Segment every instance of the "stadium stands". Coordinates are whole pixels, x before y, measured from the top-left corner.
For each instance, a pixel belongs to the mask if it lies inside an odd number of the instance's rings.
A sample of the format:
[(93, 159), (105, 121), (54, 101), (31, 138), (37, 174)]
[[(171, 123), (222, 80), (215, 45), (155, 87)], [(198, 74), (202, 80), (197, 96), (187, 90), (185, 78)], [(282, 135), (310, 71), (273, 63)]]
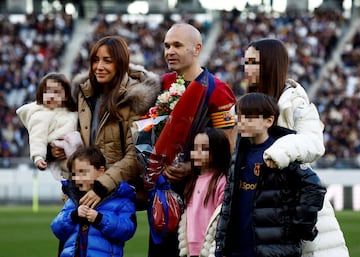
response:
[(1, 15), (0, 20), (0, 43), (1, 47), (0, 54), (1, 59), (0, 70), (0, 117), (2, 122), (0, 124), (0, 156), (1, 158), (0, 165), (7, 166), (12, 163), (11, 157), (16, 157), (27, 156), (28, 142), (27, 133), (20, 122), (15, 113), (15, 109), (20, 105), (35, 99), (34, 95), (38, 81), (44, 74), (50, 71), (57, 71), (63, 64), (59, 62), (60, 58), (63, 54), (66, 45), (72, 37), (73, 23), (72, 17), (63, 13), (56, 13), (48, 15), (24, 15), (23, 21), (12, 23), (9, 16)]
[[(174, 14), (165, 14), (142, 16), (136, 19), (132, 17), (111, 15), (107, 16), (99, 15), (88, 22), (93, 29), (81, 43), (80, 49), (70, 49), (77, 54), (73, 63), (61, 63), (64, 51), (72, 38), (75, 21), (69, 16), (59, 13), (51, 15), (27, 15), (23, 23), (11, 23), (8, 17), (2, 16), (0, 20), (0, 54), (2, 61), (0, 65), (0, 106), (1, 124), (0, 166), (6, 167), (14, 164), (12, 157), (26, 158), (28, 154), (28, 141), (27, 134), (15, 114), (15, 109), (20, 105), (33, 99), (38, 80), (48, 71), (59, 70), (65, 65), (71, 66), (70, 77), (88, 69), (88, 52), (93, 42), (100, 37), (109, 34), (119, 34), (126, 38), (130, 49), (132, 62), (143, 64), (147, 68), (159, 74), (166, 72), (162, 48), (162, 43), (165, 31), (176, 21), (182, 20), (193, 23), (203, 34), (205, 39), (211, 36), (213, 22), (220, 22), (221, 26), (214, 48), (206, 65), (209, 69), (232, 86), (237, 95), (243, 94), (246, 81), (243, 79), (242, 66), (243, 50), (250, 41), (260, 37), (276, 37), (282, 39), (288, 47), (291, 60), (289, 77), (297, 79), (308, 91), (319, 78), (320, 69), (330, 60), (338, 39), (347, 33), (350, 23), (338, 11), (324, 10), (317, 10), (311, 13), (306, 12), (282, 14), (261, 12), (254, 10), (221, 12), (219, 16), (197, 18)], [(328, 76), (321, 78), (320, 85), (312, 100), (317, 104), (325, 127), (326, 156), (315, 164), (319, 167), (359, 168), (360, 143), (359, 138), (359, 73), (358, 64), (360, 60), (360, 33), (359, 31), (345, 47), (341, 63), (336, 63), (332, 70), (327, 71)]]

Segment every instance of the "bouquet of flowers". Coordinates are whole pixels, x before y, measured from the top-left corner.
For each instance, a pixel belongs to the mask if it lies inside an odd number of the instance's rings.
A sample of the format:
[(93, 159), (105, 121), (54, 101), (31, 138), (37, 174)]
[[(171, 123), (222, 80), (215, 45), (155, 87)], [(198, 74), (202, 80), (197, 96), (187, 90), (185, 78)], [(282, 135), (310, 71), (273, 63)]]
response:
[(148, 115), (152, 118), (156, 118), (158, 116), (165, 115), (169, 115), (176, 105), (179, 100), (181, 96), (185, 91), (185, 82), (183, 78), (183, 76), (178, 76), (176, 80), (176, 82), (172, 83), (168, 91), (164, 91), (163, 93), (158, 96), (155, 106), (150, 108)]
[[(170, 115), (171, 112), (175, 107), (180, 98), (185, 91), (186, 87), (185, 86), (185, 81), (182, 76), (178, 76), (175, 82), (171, 84), (169, 90), (164, 92), (158, 96), (155, 106), (150, 108), (148, 115), (150, 118), (155, 119), (160, 116), (166, 116), (166, 118)], [(166, 119), (163, 119), (156, 124), (153, 124), (153, 128), (156, 130), (155, 133), (158, 137), (166, 121)]]
[(148, 144), (152, 143), (153, 144), (160, 135), (161, 131), (165, 124), (167, 119), (176, 105), (180, 98), (186, 90), (184, 77), (178, 74), (176, 81), (171, 84), (170, 88), (158, 96), (156, 101), (155, 106), (151, 107), (148, 112), (143, 118), (139, 120), (134, 122), (133, 129), (138, 133), (132, 133), (135, 137), (135, 145), (140, 143), (138, 139), (141, 133), (143, 132), (152, 134), (152, 142), (147, 142)]

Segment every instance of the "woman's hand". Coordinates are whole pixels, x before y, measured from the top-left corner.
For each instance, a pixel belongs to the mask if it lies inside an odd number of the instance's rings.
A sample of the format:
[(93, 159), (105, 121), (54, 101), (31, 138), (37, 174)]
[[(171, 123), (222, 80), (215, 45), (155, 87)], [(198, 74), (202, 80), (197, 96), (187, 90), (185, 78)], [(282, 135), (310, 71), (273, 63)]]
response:
[(64, 149), (59, 147), (53, 146), (51, 148), (51, 153), (54, 158), (58, 160), (66, 159), (66, 157)]
[(176, 164), (178, 165), (166, 165), (164, 169), (164, 173), (166, 177), (170, 183), (177, 182), (181, 180), (187, 176), (190, 175), (191, 171), (191, 162), (180, 162)]
[(90, 190), (81, 198), (79, 203), (82, 205), (85, 205), (91, 208), (95, 208), (97, 204), (101, 201), (101, 198), (92, 190)]

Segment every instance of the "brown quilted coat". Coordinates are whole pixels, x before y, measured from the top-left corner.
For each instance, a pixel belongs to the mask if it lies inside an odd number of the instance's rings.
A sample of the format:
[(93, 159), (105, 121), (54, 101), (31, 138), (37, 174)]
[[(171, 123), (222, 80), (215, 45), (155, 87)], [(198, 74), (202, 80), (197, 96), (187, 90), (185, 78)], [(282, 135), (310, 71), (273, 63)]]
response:
[[(109, 114), (105, 113), (99, 122), (99, 128), (96, 135), (95, 143), (103, 153), (106, 159), (107, 163), (106, 171), (104, 175), (100, 176), (97, 180), (106, 188), (108, 193), (115, 189), (119, 182), (124, 180), (134, 185), (139, 176), (134, 145), (132, 140), (130, 127), (132, 122), (147, 112), (150, 107), (154, 105), (157, 96), (161, 89), (159, 77), (153, 73), (147, 71), (140, 66), (130, 65), (130, 74), (123, 79), (122, 86), (118, 93), (121, 100), (118, 103), (121, 120), (113, 121), (109, 120)], [(88, 146), (90, 142), (91, 122), (92, 112), (86, 100), (93, 95), (93, 89), (88, 78), (88, 74), (83, 73), (74, 78), (73, 83), (73, 95), (78, 106), (79, 118), (79, 130), (85, 145)], [(124, 138), (120, 138), (120, 126), (122, 126)], [(124, 144), (125, 152), (122, 151), (122, 141)]]

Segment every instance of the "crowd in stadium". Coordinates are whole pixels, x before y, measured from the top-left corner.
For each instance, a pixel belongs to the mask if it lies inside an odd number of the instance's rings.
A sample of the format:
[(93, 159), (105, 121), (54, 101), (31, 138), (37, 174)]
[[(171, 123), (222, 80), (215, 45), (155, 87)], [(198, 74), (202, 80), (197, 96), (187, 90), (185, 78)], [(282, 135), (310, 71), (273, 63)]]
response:
[[(49, 71), (58, 71), (62, 65), (71, 65), (71, 76), (86, 71), (88, 52), (93, 42), (104, 35), (119, 34), (125, 38), (131, 51), (131, 60), (159, 74), (166, 72), (166, 67), (163, 56), (162, 42), (166, 31), (175, 21), (170, 14), (164, 14), (162, 21), (157, 24), (142, 22), (124, 22), (120, 16), (115, 20), (107, 21), (102, 14), (92, 20), (94, 27), (93, 34), (87, 36), (80, 49), (71, 49), (78, 54), (72, 64), (60, 63), (61, 58), (68, 43), (74, 36), (72, 32), (75, 22), (71, 16), (60, 13), (45, 15), (27, 15), (24, 23), (13, 23), (5, 16), (0, 17), (0, 54), (1, 58), (0, 71), (0, 104), (1, 132), (0, 159), (5, 160), (9, 157), (28, 157), (28, 135), (15, 113), (15, 109), (24, 103), (35, 99), (34, 93), (39, 79)], [(243, 78), (242, 59), (247, 44), (254, 39), (266, 37), (275, 37), (283, 40), (288, 48), (291, 61), (289, 77), (298, 81), (308, 90), (319, 78), (320, 70), (329, 59), (339, 39), (349, 29), (349, 21), (344, 18), (340, 12), (328, 10), (319, 10), (312, 12), (296, 12), (279, 15), (249, 10), (243, 12), (235, 11), (229, 12), (223, 11), (219, 17), (221, 24), (221, 31), (207, 64), (209, 70), (231, 85), (236, 95), (243, 95), (246, 82)], [(342, 63), (336, 63), (332, 69), (327, 71), (328, 75), (320, 81), (320, 86), (312, 100), (318, 107), (321, 118), (325, 125), (326, 155), (317, 163), (319, 167), (355, 168), (360, 166), (357, 160), (360, 155), (359, 126), (360, 88), (358, 63), (360, 59), (360, 32), (343, 48)], [(201, 22), (183, 15), (180, 19), (196, 26), (205, 36), (210, 33), (212, 24)], [(0, 166), (6, 166), (7, 162), (3, 161)]]
[(66, 45), (71, 38), (73, 29), (73, 20), (71, 16), (60, 13), (59, 14), (41, 15), (27, 15), (24, 22), (11, 22), (8, 16), (2, 15), (0, 18), (0, 43), (1, 47), (0, 54), (1, 58), (0, 75), (0, 97), (1, 134), (0, 157), (2, 157), (2, 166), (8, 165), (8, 157), (16, 157), (28, 155), (28, 135), (15, 113), (16, 108), (23, 104), (34, 100), (36, 88), (41, 77), (48, 72), (53, 71), (58, 71), (61, 66), (60, 60)]

